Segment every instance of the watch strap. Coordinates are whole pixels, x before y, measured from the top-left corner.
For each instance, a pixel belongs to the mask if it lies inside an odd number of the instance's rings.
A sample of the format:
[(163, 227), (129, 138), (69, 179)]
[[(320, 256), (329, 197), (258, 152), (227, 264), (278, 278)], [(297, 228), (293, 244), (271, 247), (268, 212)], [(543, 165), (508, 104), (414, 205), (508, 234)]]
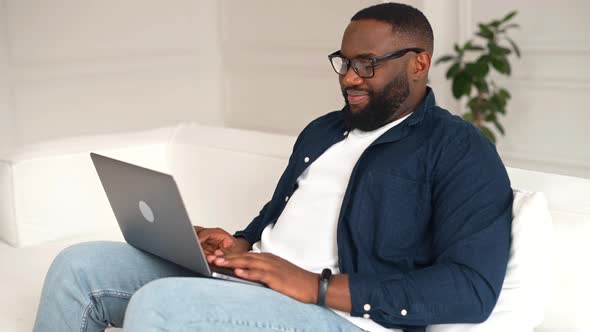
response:
[(317, 302), (316, 304), (320, 306), (325, 306), (325, 300), (329, 281), (332, 275), (332, 271), (328, 268), (324, 268), (326, 269), (323, 269), (320, 275), (318, 293)]

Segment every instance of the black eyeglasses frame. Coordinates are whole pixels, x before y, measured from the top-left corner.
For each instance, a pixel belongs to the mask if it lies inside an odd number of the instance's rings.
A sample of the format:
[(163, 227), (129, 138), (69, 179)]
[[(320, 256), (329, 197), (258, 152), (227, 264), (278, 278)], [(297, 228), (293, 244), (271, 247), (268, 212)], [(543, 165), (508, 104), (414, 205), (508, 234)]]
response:
[(340, 50), (334, 52), (328, 56), (331, 65), (335, 72), (339, 75), (346, 75), (338, 72), (332, 61), (332, 58), (338, 57), (342, 59), (347, 65), (346, 73), (352, 65), (352, 67), (354, 72), (360, 77), (365, 78), (372, 78), (375, 73), (375, 66), (382, 62), (394, 59), (399, 58), (410, 52), (414, 52), (418, 54), (423, 52), (426, 50), (419, 48), (407, 48), (390, 53), (378, 57), (365, 59), (371, 63), (372, 68), (370, 76), (364, 75), (359, 74), (358, 70), (354, 64), (352, 59), (347, 58), (342, 55)]

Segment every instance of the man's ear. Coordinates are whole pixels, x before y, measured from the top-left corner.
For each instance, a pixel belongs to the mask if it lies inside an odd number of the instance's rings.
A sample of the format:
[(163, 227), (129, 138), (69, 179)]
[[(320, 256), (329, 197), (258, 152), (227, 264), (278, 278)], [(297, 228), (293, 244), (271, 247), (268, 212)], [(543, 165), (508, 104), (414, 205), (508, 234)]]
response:
[(410, 74), (412, 79), (419, 80), (425, 79), (428, 75), (429, 70), (431, 63), (431, 55), (427, 52), (422, 52), (417, 54), (411, 63), (412, 63), (410, 70), (411, 70)]

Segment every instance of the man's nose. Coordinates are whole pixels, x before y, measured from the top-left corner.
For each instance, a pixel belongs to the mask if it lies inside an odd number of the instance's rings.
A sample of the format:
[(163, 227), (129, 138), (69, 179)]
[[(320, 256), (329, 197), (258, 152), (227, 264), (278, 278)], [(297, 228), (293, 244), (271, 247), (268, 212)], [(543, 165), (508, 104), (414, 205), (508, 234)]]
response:
[(358, 75), (354, 70), (352, 66), (349, 66), (349, 67), (346, 73), (342, 78), (341, 81), (343, 86), (349, 87), (353, 86), (357, 86), (363, 83), (363, 78)]

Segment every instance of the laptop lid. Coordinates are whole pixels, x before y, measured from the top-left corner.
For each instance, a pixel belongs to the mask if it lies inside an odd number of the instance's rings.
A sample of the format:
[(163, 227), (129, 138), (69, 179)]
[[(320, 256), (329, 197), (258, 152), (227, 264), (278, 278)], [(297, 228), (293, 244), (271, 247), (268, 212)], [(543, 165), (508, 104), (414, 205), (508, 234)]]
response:
[(125, 239), (129, 244), (205, 276), (211, 276), (211, 272), (183, 202), (175, 180), (171, 175), (152, 170), (97, 154), (91, 152), (91, 157), (118, 223)]

